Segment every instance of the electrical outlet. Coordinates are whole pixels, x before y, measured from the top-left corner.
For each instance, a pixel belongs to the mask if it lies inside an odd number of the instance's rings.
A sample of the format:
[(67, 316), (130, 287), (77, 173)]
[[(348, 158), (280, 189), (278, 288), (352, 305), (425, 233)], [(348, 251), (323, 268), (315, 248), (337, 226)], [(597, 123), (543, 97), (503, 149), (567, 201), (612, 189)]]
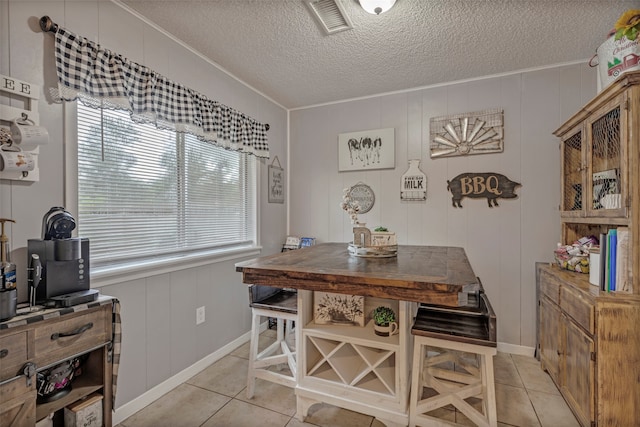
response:
[(203, 307), (198, 307), (196, 310), (196, 325), (198, 325), (204, 322), (205, 322), (205, 306), (201, 306)]

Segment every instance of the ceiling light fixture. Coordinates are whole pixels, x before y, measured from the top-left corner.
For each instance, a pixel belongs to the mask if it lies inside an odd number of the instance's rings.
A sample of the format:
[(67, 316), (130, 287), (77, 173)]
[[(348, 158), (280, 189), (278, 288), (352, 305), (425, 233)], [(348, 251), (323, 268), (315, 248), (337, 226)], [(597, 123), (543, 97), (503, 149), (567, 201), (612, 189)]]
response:
[(387, 11), (393, 7), (397, 0), (359, 0), (360, 5), (367, 13), (379, 15)]

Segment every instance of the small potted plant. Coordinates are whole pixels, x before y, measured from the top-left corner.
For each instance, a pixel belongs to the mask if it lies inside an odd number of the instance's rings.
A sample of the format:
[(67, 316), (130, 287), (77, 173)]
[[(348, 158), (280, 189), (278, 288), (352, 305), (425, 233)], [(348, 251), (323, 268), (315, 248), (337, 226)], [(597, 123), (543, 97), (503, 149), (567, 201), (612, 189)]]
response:
[(379, 306), (373, 310), (372, 316), (374, 321), (374, 331), (377, 335), (382, 336), (390, 336), (398, 332), (398, 326), (396, 322), (396, 317), (395, 313), (391, 308), (384, 306)]

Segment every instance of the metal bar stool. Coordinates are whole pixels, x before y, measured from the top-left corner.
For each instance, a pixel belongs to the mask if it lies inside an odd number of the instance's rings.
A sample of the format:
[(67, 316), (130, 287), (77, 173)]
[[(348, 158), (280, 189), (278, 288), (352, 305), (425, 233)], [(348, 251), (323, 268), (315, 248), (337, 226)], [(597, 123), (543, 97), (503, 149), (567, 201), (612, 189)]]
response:
[[(297, 367), (295, 345), (290, 345), (286, 338), (295, 339), (294, 326), (298, 326), (297, 294), (296, 290), (283, 289), (266, 286), (254, 285), (249, 285), (250, 305), (252, 309), (252, 325), (249, 356), (249, 362), (246, 393), (248, 398), (252, 398), (255, 390), (255, 379), (259, 378), (290, 387), (295, 387), (297, 383), (296, 378)], [(276, 319), (277, 340), (258, 354), (259, 347), (260, 327), (264, 317)], [(273, 365), (287, 364), (292, 375), (268, 369)]]
[(493, 357), (496, 353), (496, 330), (495, 315), (485, 294), (481, 292), (478, 297), (478, 308), (448, 308), (420, 305), (411, 331), (414, 338), (413, 368), (409, 412), (409, 426), (442, 426), (459, 425), (438, 417), (441, 413), (431, 412), (451, 404), (477, 426), (488, 427), (497, 427), (497, 419), (493, 364)]

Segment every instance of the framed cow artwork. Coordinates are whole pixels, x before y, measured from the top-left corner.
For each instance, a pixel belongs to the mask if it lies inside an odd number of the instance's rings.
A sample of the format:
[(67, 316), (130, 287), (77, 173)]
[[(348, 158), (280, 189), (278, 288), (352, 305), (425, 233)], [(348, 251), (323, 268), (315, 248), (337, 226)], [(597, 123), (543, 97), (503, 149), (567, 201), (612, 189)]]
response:
[(395, 166), (395, 128), (386, 128), (373, 130), (344, 133), (338, 135), (338, 168), (339, 172), (348, 171), (357, 171), (379, 169), (393, 169)]

